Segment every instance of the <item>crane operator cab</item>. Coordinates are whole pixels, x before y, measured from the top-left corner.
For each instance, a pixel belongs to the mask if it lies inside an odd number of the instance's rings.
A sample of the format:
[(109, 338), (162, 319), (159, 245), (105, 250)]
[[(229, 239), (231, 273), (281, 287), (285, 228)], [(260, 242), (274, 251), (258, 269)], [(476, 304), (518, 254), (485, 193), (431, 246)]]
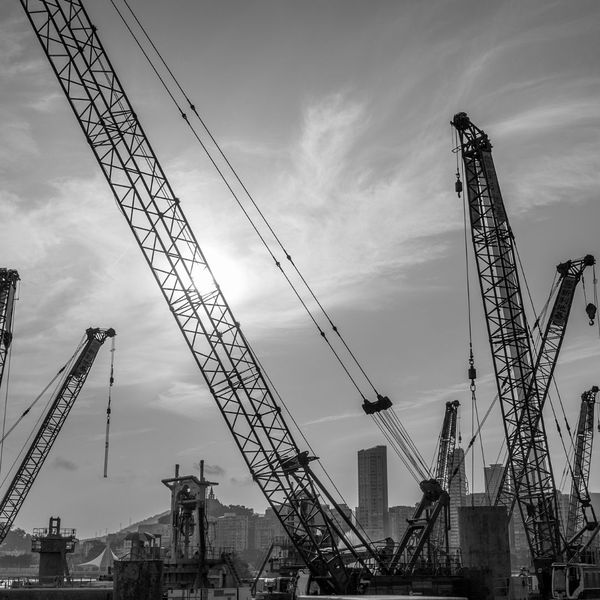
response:
[(579, 563), (567, 564), (556, 563), (552, 565), (552, 598), (556, 600), (565, 600), (591, 598), (600, 598), (600, 566), (596, 565)]

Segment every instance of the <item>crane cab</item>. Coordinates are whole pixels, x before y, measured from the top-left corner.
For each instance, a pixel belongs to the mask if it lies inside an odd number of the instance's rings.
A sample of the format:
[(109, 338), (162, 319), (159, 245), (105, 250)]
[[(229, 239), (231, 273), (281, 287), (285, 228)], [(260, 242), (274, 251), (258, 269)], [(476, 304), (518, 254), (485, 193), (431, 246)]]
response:
[(600, 599), (600, 565), (577, 563), (570, 564), (560, 563), (556, 563), (552, 565), (552, 598), (556, 600), (589, 599)]

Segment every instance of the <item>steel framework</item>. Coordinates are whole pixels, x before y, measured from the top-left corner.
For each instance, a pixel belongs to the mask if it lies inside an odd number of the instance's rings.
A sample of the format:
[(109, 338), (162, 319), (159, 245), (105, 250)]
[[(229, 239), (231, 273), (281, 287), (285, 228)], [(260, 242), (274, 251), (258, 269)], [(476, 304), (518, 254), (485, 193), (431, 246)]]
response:
[[(593, 255), (587, 255), (580, 259), (570, 260), (557, 266), (557, 271), (559, 275), (559, 284), (552, 310), (541, 341), (533, 371), (533, 381), (538, 385), (540, 407), (537, 416), (539, 420), (546, 401), (562, 344), (564, 340), (567, 325), (577, 285), (583, 275), (585, 268), (596, 264)], [(496, 504), (507, 506), (511, 514), (518, 492), (519, 477), (516, 478), (517, 485), (511, 484), (508, 475), (510, 468), (507, 462), (497, 493)], [(516, 428), (521, 428), (527, 417), (526, 413), (522, 413)], [(509, 457), (513, 454), (509, 449)]]
[(538, 382), (534, 375), (533, 354), (517, 270), (516, 252), (491, 153), (492, 146), (486, 134), (472, 123), (465, 113), (457, 113), (452, 122), (460, 137), (460, 148), (465, 169), (465, 179), (472, 238), (500, 402), (514, 490), (518, 490), (517, 499), (535, 566), (547, 573), (551, 562), (561, 556), (561, 542), (555, 486), (544, 423), (541, 412), (543, 404)]
[(115, 330), (91, 328), (86, 331), (87, 338), (77, 358), (65, 377), (52, 402), (36, 434), (0, 503), (0, 543), (4, 540), (56, 439), (68, 415), (86, 380), (90, 370), (100, 348), (106, 339), (115, 335)]
[(594, 411), (598, 387), (594, 386), (582, 394), (578, 425), (575, 435), (575, 448), (573, 464), (572, 482), (569, 503), (566, 527), (566, 539), (571, 539), (586, 527), (588, 523), (596, 521), (595, 516), (590, 520), (587, 515), (589, 510), (593, 511), (588, 486), (590, 470), (594, 428)]
[(20, 0), (124, 216), (248, 467), (251, 475), (262, 491), (323, 591), (342, 593), (349, 591), (356, 582), (347, 562), (359, 563), (363, 571), (372, 568), (366, 563), (379, 564), (379, 558), (359, 532), (354, 530), (368, 556), (367, 561), (352, 546), (346, 551), (349, 561), (337, 550), (336, 541), (343, 537), (342, 520), (325, 509), (309, 464), (315, 458), (300, 449), (293, 437), (255, 356), (219, 287), (182, 210), (180, 201), (173, 191), (80, 0)]
[(14, 304), (19, 276), (17, 271), (12, 269), (0, 268), (0, 384), (1, 386), (4, 374), (6, 358), (11, 344), (13, 335), (12, 332)]

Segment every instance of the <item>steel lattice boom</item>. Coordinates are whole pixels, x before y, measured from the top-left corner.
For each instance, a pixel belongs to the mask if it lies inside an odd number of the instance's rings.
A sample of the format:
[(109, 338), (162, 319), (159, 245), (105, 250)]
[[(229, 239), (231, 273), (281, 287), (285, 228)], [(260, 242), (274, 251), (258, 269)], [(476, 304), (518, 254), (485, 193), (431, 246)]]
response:
[(542, 398), (533, 370), (533, 355), (517, 270), (516, 252), (512, 232), (508, 222), (491, 152), (492, 146), (486, 134), (472, 123), (465, 113), (457, 113), (452, 122), (460, 137), (460, 150), (463, 158), (472, 237), (504, 426), (512, 479), (518, 492), (517, 498), (534, 564), (547, 571), (552, 560), (560, 556), (561, 543), (555, 487), (544, 423), (541, 412)]
[(4, 540), (56, 439), (67, 417), (85, 382), (99, 350), (107, 337), (113, 337), (116, 332), (112, 329), (94, 329), (90, 328), (86, 332), (87, 339), (74, 363), (65, 377), (50, 406), (36, 434), (0, 503), (0, 543)]
[(594, 410), (598, 389), (596, 385), (589, 390), (583, 393), (581, 397), (581, 404), (577, 430), (575, 434), (575, 448), (573, 466), (573, 473), (566, 527), (566, 539), (571, 539), (586, 527), (589, 522), (594, 523), (597, 527), (595, 516), (590, 520), (587, 516), (588, 510), (592, 509), (588, 486), (591, 463), (591, 458), (594, 428)]
[(390, 571), (408, 575), (412, 573), (423, 556), (425, 548), (429, 546), (428, 558), (434, 560), (434, 568), (445, 568), (448, 555), (448, 513), (450, 498), (449, 493), (453, 457), (456, 443), (457, 421), (459, 402), (456, 400), (446, 403), (437, 459), (435, 478), (420, 482), (420, 488), (423, 494), (421, 501), (417, 506), (401, 539), (391, 558), (389, 566)]
[(0, 268), (0, 386), (3, 379), (6, 359), (12, 340), (12, 327), (14, 304), (17, 286), (19, 278), (18, 272), (12, 269)]
[[(542, 338), (533, 372), (533, 379), (539, 392), (540, 406), (538, 413), (539, 420), (547, 398), (560, 351), (565, 335), (568, 321), (577, 285), (581, 278), (586, 267), (596, 264), (593, 256), (587, 255), (580, 259), (570, 260), (557, 266), (559, 277), (559, 284), (552, 310)], [(508, 474), (510, 467), (507, 462), (497, 495), (496, 504), (507, 506), (512, 511), (518, 492), (517, 486), (509, 484)], [(517, 428), (523, 427), (528, 416), (525, 412), (518, 421)], [(518, 484), (522, 480), (518, 474), (515, 480)], [(509, 449), (509, 457), (514, 453)]]
[[(230, 430), (251, 474), (314, 575), (319, 579), (323, 590), (341, 593), (349, 589), (351, 576), (335, 544), (342, 532), (337, 520), (326, 511), (309, 468), (311, 457), (296, 444), (268, 385), (265, 377), (200, 248), (175, 195), (143, 130), (80, 0), (20, 0), (126, 220)], [(364, 560), (355, 554), (353, 562)]]

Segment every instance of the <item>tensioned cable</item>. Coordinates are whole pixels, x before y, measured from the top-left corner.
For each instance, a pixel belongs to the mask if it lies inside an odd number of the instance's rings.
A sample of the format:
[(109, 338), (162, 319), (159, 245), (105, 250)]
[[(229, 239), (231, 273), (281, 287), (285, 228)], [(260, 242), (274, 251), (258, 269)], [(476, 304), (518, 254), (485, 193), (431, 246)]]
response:
[[(356, 381), (316, 320), (314, 316), (296, 288), (271, 250), (266, 240), (259, 230), (225, 176), (222, 169), (218, 165), (207, 147), (193, 127), (187, 116), (176, 99), (146, 51), (113, 0), (110, 1), (165, 90), (192, 131), (194, 136), (205, 152), (215, 168), (271, 257), (294, 292), (306, 312), (317, 328), (320, 335), (328, 345), (333, 354), (360, 395), (362, 399), (366, 399)], [(180, 90), (207, 133), (246, 194), (274, 237), (277, 241), (288, 259), (328, 320), (359, 369), (375, 392), (377, 391), (373, 384), (333, 323), (326, 312), (279, 239), (239, 177), (217, 142), (185, 93), (153, 42), (126, 0), (123, 1), (131, 13), (161, 61)], [(421, 456), (420, 460), (424, 463)]]
[[(113, 0), (110, 1), (160, 82), (197, 140), (235, 200), (263, 245), (294, 292), (303, 307), (317, 328), (320, 335), (327, 344), (363, 400), (366, 399), (360, 388), (341, 358), (330, 342), (307, 305), (280, 263), (275, 256), (265, 238), (260, 232), (247, 210), (243, 205), (239, 197), (227, 179), (223, 171), (214, 158), (206, 145), (194, 128), (186, 114), (166, 83), (163, 77), (118, 8)], [(200, 117), (198, 116), (204, 128), (207, 132), (215, 146), (238, 181), (239, 178), (218, 144)], [(156, 47), (152, 42), (141, 24), (140, 25), (144, 34), (164, 65), (166, 64)], [(239, 182), (265, 222), (265, 218), (259, 210), (246, 188)], [(167, 70), (178, 86), (181, 89), (170, 69), (166, 66)], [(127, 3), (125, 3), (139, 25), (139, 21)], [(190, 102), (184, 92), (186, 101)], [(198, 114), (194, 107), (194, 114)], [(286, 257), (291, 259), (286, 252)]]
[[(373, 390), (377, 393), (375, 386), (350, 348), (309, 284), (302, 274), (289, 253), (249, 191), (239, 176), (237, 172), (223, 151), (220, 145), (198, 112), (177, 78), (150, 37), (147, 31), (129, 4), (128, 0), (123, 0), (131, 14), (175, 84), (182, 94), (191, 110), (196, 116), (215, 147), (246, 195), (288, 260), (329, 323), (332, 329), (338, 336), (341, 342)], [(114, 0), (111, 1), (114, 6)]]
[[(477, 401), (475, 380), (476, 376), (473, 347), (472, 311), (470, 277), (468, 246), (468, 236), (467, 197), (459, 183), (466, 180), (463, 161), (459, 160), (460, 143), (459, 145), (458, 131), (451, 125), (452, 149), (456, 157), (456, 168), (457, 184), (456, 191), (459, 197), (462, 193), (464, 250), (465, 268), (465, 280), (467, 303), (468, 336), (469, 342), (469, 357), (468, 361), (469, 367), (468, 374), (470, 379), (471, 405), (471, 430), (472, 440), (479, 439), (482, 464), (485, 468), (486, 464), (482, 436), (475, 436), (475, 422), (479, 433), (483, 424), (480, 420)], [(475, 459), (473, 455), (471, 462), (471, 481), (474, 486), (475, 470)], [(496, 402), (498, 395), (491, 404)]]

